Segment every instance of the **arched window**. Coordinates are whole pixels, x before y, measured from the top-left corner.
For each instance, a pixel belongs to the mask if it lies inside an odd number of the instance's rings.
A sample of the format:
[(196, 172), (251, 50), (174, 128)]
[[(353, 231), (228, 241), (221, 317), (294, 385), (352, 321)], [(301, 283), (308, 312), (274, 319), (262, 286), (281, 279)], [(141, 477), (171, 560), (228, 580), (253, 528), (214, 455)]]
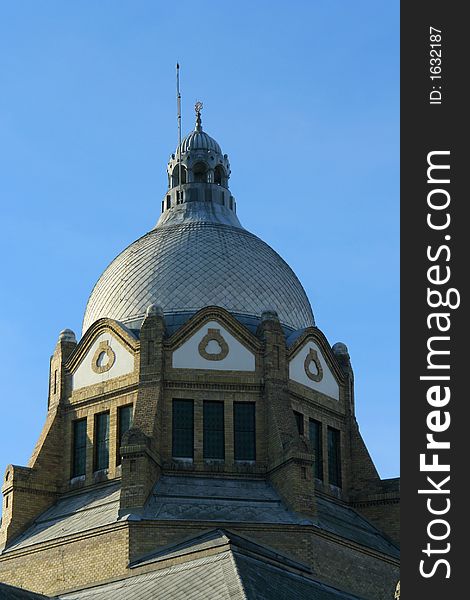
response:
[(206, 164), (202, 162), (199, 162), (194, 165), (193, 170), (194, 181), (197, 182), (207, 182), (207, 168)]
[[(172, 173), (171, 184), (172, 182), (172, 187), (175, 187), (179, 185), (179, 165), (176, 165), (173, 170)], [(182, 182), (184, 185), (187, 181), (187, 174), (186, 169), (182, 164), (181, 166), (181, 176)]]
[(226, 184), (226, 177), (224, 168), (220, 165), (215, 166), (214, 175), (214, 183), (225, 186)]

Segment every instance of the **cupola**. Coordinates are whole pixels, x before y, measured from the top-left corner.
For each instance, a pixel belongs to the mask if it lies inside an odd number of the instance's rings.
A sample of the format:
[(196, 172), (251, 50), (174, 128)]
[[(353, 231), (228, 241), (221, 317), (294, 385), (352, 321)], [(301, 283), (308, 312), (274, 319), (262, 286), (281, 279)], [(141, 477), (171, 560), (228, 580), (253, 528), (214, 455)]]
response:
[(228, 180), (230, 176), (230, 164), (227, 154), (223, 154), (220, 146), (217, 141), (205, 132), (202, 127), (201, 111), (203, 106), (201, 102), (196, 102), (195, 107), (196, 118), (195, 127), (181, 142), (174, 153), (170, 157), (167, 167), (168, 181), (168, 191), (162, 203), (162, 213), (181, 204), (192, 202), (210, 202), (226, 207), (230, 212), (236, 213), (235, 201), (228, 188)]

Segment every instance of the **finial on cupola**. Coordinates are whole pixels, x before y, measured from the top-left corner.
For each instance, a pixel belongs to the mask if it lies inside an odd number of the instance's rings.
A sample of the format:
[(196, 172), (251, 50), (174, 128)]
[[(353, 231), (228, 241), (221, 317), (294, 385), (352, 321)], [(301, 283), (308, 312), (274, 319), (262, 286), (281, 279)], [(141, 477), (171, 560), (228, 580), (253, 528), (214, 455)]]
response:
[(203, 107), (203, 104), (200, 100), (195, 103), (196, 121), (195, 131), (202, 131), (201, 111)]

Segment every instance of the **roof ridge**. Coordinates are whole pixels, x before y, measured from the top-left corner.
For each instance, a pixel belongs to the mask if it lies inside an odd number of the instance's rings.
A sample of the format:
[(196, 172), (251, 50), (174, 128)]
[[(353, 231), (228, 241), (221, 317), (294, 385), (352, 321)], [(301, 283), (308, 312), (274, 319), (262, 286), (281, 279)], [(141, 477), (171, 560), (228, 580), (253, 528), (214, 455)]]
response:
[(180, 541), (167, 544), (128, 564), (130, 568), (136, 568), (146, 563), (152, 562), (160, 560), (165, 560), (165, 556), (176, 552), (180, 551), (184, 554), (190, 554), (198, 551), (195, 546), (211, 539), (215, 541), (219, 538), (225, 538), (224, 543), (214, 544), (213, 548), (225, 545), (229, 543), (231, 539), (227, 536), (227, 532), (222, 528), (213, 528), (202, 533), (196, 536), (190, 536)]
[[(240, 573), (233, 551), (229, 552), (230, 561), (235, 572), (236, 578), (239, 588), (239, 593), (232, 594), (231, 590), (228, 588), (228, 592), (233, 599), (235, 600), (239, 598), (240, 600), (244, 600), (247, 598), (247, 594), (244, 582)], [(225, 582), (227, 585), (227, 579), (228, 578), (224, 577)], [(225, 575), (225, 569), (224, 572)]]
[[(341, 593), (345, 600), (361, 600), (360, 597), (325, 583), (311, 576), (306, 575), (302, 575), (291, 570), (282, 563), (276, 564), (269, 562), (263, 561), (256, 557), (240, 553), (237, 553), (245, 559), (260, 563), (266, 568), (288, 573), (291, 576), (304, 581), (307, 580), (313, 584), (319, 586), (328, 591), (330, 590), (336, 593)], [(239, 573), (244, 571), (240, 571), (237, 564), (237, 572)], [(245, 585), (243, 583), (244, 588), (245, 590)]]

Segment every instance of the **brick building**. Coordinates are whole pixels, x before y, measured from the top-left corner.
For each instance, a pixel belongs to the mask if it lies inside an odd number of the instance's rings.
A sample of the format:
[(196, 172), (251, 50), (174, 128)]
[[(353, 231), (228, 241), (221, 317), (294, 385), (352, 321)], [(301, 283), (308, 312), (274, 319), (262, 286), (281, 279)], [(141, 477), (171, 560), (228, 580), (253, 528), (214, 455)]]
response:
[(398, 576), (399, 480), (381, 480), (364, 444), (355, 417), (354, 378), (347, 347), (341, 343), (331, 345), (316, 326), (308, 298), (295, 274), (275, 251), (241, 226), (236, 213), (236, 202), (229, 189), (230, 163), (216, 141), (203, 131), (198, 104), (195, 130), (185, 137), (168, 164), (168, 190), (162, 202), (162, 213), (156, 227), (125, 249), (104, 272), (89, 297), (80, 342), (71, 330), (62, 330), (50, 363), (48, 415), (27, 467), (8, 465), (3, 482), (3, 515), (0, 538), (0, 597), (90, 599), (212, 598), (313, 599), (359, 598), (378, 600), (392, 598)]

